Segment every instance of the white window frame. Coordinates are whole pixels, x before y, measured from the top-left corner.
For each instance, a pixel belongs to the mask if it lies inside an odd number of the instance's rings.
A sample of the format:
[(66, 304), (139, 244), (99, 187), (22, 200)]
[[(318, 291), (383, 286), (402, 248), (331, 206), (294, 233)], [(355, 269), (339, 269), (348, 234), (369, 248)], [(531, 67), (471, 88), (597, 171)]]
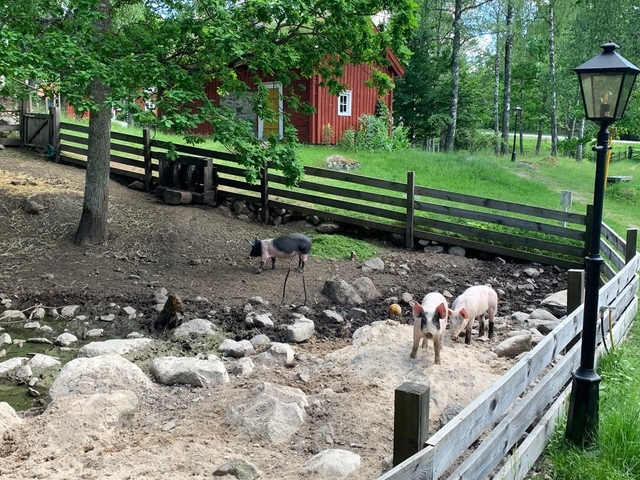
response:
[(338, 116), (352, 116), (352, 91), (348, 90), (341, 93), (338, 97)]
[[(281, 140), (283, 138), (284, 130), (283, 113), (284, 109), (283, 100), (283, 88), (281, 83), (277, 82), (267, 82), (262, 85), (268, 89), (277, 89), (279, 94), (278, 109), (278, 136)], [(258, 117), (258, 138), (263, 140), (264, 126), (264, 122), (262, 118)]]

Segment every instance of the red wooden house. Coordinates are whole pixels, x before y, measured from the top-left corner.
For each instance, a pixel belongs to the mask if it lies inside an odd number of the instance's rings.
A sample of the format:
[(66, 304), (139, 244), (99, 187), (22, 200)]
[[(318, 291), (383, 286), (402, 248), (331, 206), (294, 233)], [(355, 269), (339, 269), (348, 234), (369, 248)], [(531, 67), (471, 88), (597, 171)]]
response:
[[(320, 144), (324, 141), (334, 144), (342, 137), (343, 132), (349, 128), (358, 129), (358, 118), (363, 114), (375, 114), (378, 98), (378, 90), (365, 85), (373, 67), (368, 65), (346, 65), (344, 69), (344, 75), (338, 80), (349, 87), (339, 96), (331, 95), (326, 87), (320, 87), (321, 78), (316, 75), (308, 79), (299, 79), (283, 89), (282, 84), (267, 76), (261, 78), (269, 90), (269, 99), (275, 110), (286, 113), (298, 133), (298, 139), (301, 143)], [(217, 104), (222, 104), (234, 109), (239, 116), (254, 123), (256, 137), (263, 138), (271, 134), (283, 135), (283, 127), (282, 114), (278, 122), (266, 122), (259, 118), (252, 109), (247, 99), (241, 99), (234, 97), (220, 97), (217, 92), (219, 84), (215, 79), (205, 85), (207, 96)], [(284, 99), (291, 89), (301, 100), (315, 107), (316, 113), (308, 115), (291, 110)], [(396, 56), (389, 50), (387, 55), (388, 67), (379, 67), (392, 78), (404, 75), (404, 70)], [(392, 113), (393, 107), (393, 92), (391, 89), (382, 99)], [(245, 69), (237, 72), (239, 78), (246, 82), (251, 87), (255, 85)], [(212, 134), (211, 124), (205, 123), (198, 127), (195, 133), (202, 134)], [(323, 129), (328, 123), (331, 127), (332, 139), (323, 139)]]

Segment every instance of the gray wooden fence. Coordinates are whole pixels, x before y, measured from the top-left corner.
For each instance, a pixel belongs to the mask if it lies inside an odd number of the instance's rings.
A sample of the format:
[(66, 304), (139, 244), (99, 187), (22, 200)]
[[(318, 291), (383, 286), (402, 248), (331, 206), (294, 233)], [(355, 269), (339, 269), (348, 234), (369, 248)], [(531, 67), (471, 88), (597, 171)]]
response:
[[(358, 175), (348, 172), (306, 166), (304, 180), (295, 188), (286, 187), (284, 175), (266, 167), (262, 170), (260, 184), (249, 184), (245, 179), (246, 170), (232, 154), (186, 145), (175, 145), (176, 158), (172, 164), (200, 165), (203, 170), (211, 164), (213, 186), (209, 190), (215, 191), (216, 200), (227, 197), (261, 205), (264, 221), (270, 221), (269, 212), (282, 208), (306, 215), (312, 215), (349, 225), (392, 234), (403, 238), (406, 245), (411, 247), (420, 239), (454, 245), (502, 256), (568, 268), (582, 268), (586, 254), (585, 246), (589, 223), (587, 215), (444, 191), (415, 184), (415, 172), (407, 172), (406, 183)], [(111, 140), (111, 172), (126, 178), (143, 181), (149, 191), (158, 181), (160, 163), (167, 160), (168, 144), (151, 138), (147, 130), (140, 136), (113, 132)], [(78, 165), (86, 165), (88, 127), (81, 125), (61, 122), (60, 143), (57, 149), (61, 161)], [(202, 193), (208, 188), (201, 183), (192, 187)]]

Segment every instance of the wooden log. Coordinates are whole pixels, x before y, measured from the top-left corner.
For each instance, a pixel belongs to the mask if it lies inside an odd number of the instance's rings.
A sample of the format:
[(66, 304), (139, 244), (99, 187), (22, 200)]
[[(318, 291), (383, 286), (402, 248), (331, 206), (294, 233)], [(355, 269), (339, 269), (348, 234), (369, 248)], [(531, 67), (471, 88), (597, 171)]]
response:
[(163, 197), (165, 202), (171, 205), (188, 204), (193, 201), (193, 194), (189, 191), (167, 188), (164, 192)]

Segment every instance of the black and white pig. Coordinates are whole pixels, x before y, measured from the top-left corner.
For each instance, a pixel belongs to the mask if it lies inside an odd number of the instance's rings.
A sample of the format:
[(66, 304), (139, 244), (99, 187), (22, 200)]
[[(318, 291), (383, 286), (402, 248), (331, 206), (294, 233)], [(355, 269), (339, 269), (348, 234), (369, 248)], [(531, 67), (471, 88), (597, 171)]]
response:
[(415, 358), (419, 347), (419, 343), (422, 338), (422, 347), (427, 348), (427, 339), (432, 338), (434, 346), (435, 364), (440, 364), (440, 354), (442, 347), (444, 332), (447, 324), (448, 310), (448, 304), (446, 298), (441, 294), (437, 292), (430, 292), (424, 298), (422, 304), (415, 302), (413, 305), (414, 327), (412, 352), (411, 350), (410, 358)]
[(261, 272), (267, 260), (271, 258), (272, 264), (272, 268), (275, 268), (275, 262), (277, 258), (289, 258), (297, 255), (299, 257), (298, 270), (303, 272), (312, 244), (311, 238), (299, 233), (293, 233), (272, 239), (260, 240), (256, 238), (254, 242), (249, 241), (251, 246), (250, 257), (261, 257), (261, 263), (257, 273)]

